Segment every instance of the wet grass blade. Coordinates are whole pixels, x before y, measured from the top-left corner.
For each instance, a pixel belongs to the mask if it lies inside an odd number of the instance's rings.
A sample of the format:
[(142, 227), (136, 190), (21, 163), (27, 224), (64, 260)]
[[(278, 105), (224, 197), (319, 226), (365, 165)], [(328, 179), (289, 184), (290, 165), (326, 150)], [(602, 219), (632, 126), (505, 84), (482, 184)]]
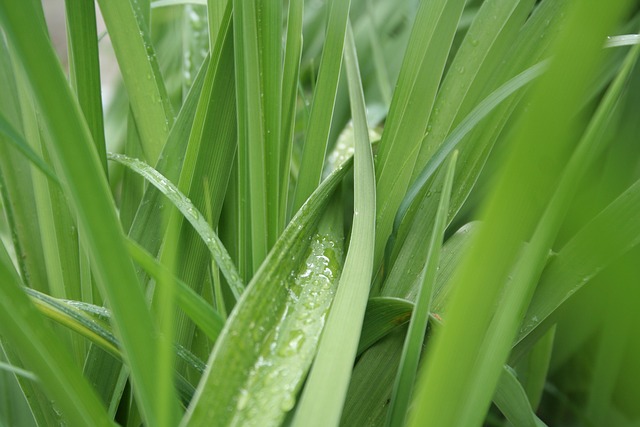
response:
[(198, 211), (189, 198), (179, 191), (176, 185), (169, 181), (153, 168), (140, 160), (130, 158), (120, 154), (109, 154), (108, 158), (124, 165), (142, 176), (159, 190), (172, 202), (195, 229), (204, 242), (226, 278), (235, 298), (239, 298), (244, 290), (244, 286), (238, 274), (237, 269), (224, 246), (203, 215)]
[[(207, 368), (182, 424), (197, 426), (214, 420), (221, 425), (232, 425), (234, 420), (257, 425), (276, 425), (295, 404), (295, 395), (312, 360), (324, 320), (324, 315), (332, 298), (335, 279), (339, 273), (338, 252), (341, 244), (333, 238), (328, 239), (319, 233), (311, 244), (311, 252), (306, 252), (310, 238), (314, 235), (315, 225), (336, 188), (351, 165), (349, 160), (322, 183), (290, 223), (232, 311), (207, 363)], [(331, 221), (325, 221), (335, 232), (341, 227), (334, 227)], [(314, 267), (309, 269), (305, 263), (309, 263)]]
[(339, 422), (357, 349), (367, 302), (372, 274), (375, 219), (375, 179), (371, 146), (369, 139), (362, 86), (353, 36), (349, 25), (347, 35), (344, 59), (348, 81), (354, 129), (355, 148), (354, 153), (354, 210), (352, 232), (344, 267), (334, 301), (332, 305), (313, 366), (308, 378), (293, 422), (293, 426), (335, 425)]

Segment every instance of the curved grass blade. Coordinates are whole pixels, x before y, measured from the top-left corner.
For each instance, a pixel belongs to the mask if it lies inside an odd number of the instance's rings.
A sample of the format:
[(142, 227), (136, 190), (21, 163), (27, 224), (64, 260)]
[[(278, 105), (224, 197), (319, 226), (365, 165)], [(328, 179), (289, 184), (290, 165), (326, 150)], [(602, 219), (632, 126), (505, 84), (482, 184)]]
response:
[(358, 347), (358, 356), (382, 338), (397, 328), (409, 322), (414, 304), (410, 301), (399, 298), (385, 297), (372, 297), (368, 301), (364, 319), (362, 331)]
[(515, 426), (530, 427), (544, 427), (547, 425), (535, 415), (524, 389), (518, 380), (514, 372), (509, 366), (505, 365), (496, 390), (493, 401), (510, 423)]
[(354, 210), (352, 232), (344, 268), (319, 346), (317, 354), (293, 421), (293, 426), (337, 425), (341, 414), (356, 353), (368, 297), (373, 267), (373, 254), (375, 226), (375, 175), (362, 87), (352, 31), (350, 25), (347, 28), (347, 39), (344, 57), (346, 72), (349, 84), (349, 91), (354, 128), (355, 149), (354, 154), (355, 163), (354, 176)]
[(176, 185), (172, 183), (156, 170), (141, 160), (130, 158), (124, 155), (108, 153), (108, 158), (124, 165), (142, 176), (164, 194), (178, 209), (191, 224), (202, 239), (218, 264), (230, 287), (237, 300), (244, 290), (244, 286), (238, 274), (237, 270), (224, 246), (203, 215), (196, 209), (191, 200), (179, 191)]
[[(178, 305), (189, 317), (207, 336), (213, 342), (215, 342), (221, 331), (224, 325), (224, 319), (208, 303), (184, 282), (174, 277), (176, 286), (175, 290)], [(144, 268), (147, 273), (156, 280), (163, 275), (169, 274), (165, 267), (143, 248), (131, 239), (127, 239), (126, 243), (133, 259)], [(155, 282), (160, 284), (160, 281)]]
[[(120, 344), (108, 325), (111, 320), (111, 314), (108, 310), (86, 303), (82, 303), (75, 301), (61, 300), (25, 287), (25, 292), (30, 296), (33, 303), (42, 315), (76, 332), (96, 344), (109, 353), (119, 359), (123, 360)], [(175, 350), (177, 355), (197, 371), (204, 372), (205, 364), (182, 346), (176, 345)], [(96, 317), (92, 317), (94, 313), (98, 313)]]
[(422, 284), (417, 296), (409, 327), (403, 348), (399, 369), (397, 374), (389, 410), (387, 414), (387, 426), (401, 427), (405, 425), (408, 410), (421, 354), (432, 302), (432, 296), (438, 267), (440, 260), (440, 251), (449, 209), (449, 202), (458, 152), (454, 151), (446, 171), (435, 221), (430, 241), (426, 260), (421, 279)]
[[(314, 231), (314, 226), (331, 196), (349, 168), (350, 162), (346, 162), (321, 184), (289, 224), (231, 313), (208, 361), (208, 367), (182, 424), (196, 426), (215, 421), (220, 425), (232, 425), (241, 421), (250, 425), (277, 425), (295, 403), (295, 396), (311, 363), (324, 321), (324, 316), (333, 296), (333, 288), (339, 269), (338, 261), (340, 242), (326, 236), (335, 234), (342, 227), (333, 225), (334, 219), (325, 217), (307, 255), (301, 259), (300, 254), (305, 252)], [(304, 264), (298, 269), (301, 261), (310, 263), (309, 268)]]
[[(174, 390), (157, 389), (157, 362), (149, 351), (157, 346), (157, 334), (131, 261), (124, 246), (122, 232), (104, 174), (95, 172), (102, 170), (90, 134), (80, 110), (74, 99), (47, 34), (41, 26), (33, 26), (33, 16), (37, 16), (36, 2), (11, 3), (0, 9), (0, 18), (4, 32), (24, 66), (25, 74), (33, 92), (39, 94), (36, 99), (42, 119), (50, 134), (46, 141), (62, 182), (65, 194), (75, 209), (78, 228), (82, 230), (81, 238), (85, 248), (90, 253), (92, 270), (95, 274), (97, 284), (113, 312), (114, 323), (132, 376), (134, 391), (144, 419), (151, 425), (163, 426), (168, 421), (156, 419), (156, 403), (160, 394), (165, 393), (172, 395)], [(34, 27), (32, 31), (26, 32), (21, 29)]]
[(0, 115), (0, 133), (5, 135), (6, 138), (2, 141), (7, 141), (29, 160), (36, 167), (49, 178), (52, 182), (59, 183), (54, 171), (49, 166), (26, 142), (11, 125), (1, 113)]

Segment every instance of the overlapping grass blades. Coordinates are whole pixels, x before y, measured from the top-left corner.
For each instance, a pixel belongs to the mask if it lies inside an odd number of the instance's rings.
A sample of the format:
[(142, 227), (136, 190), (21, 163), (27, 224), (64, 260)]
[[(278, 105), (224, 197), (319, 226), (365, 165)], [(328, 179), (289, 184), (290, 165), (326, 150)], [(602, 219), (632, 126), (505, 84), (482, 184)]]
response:
[[(208, 361), (208, 366), (185, 418), (183, 425), (199, 425), (216, 419), (222, 426), (241, 421), (258, 425), (277, 425), (295, 403), (295, 396), (311, 362), (324, 321), (324, 316), (333, 296), (332, 289), (339, 274), (339, 240), (334, 236), (340, 227), (335, 226), (332, 219), (326, 221), (331, 231), (321, 229), (312, 242), (308, 240), (315, 234), (315, 225), (336, 188), (349, 168), (351, 162), (346, 162), (322, 183), (292, 220), (250, 283), (227, 320)], [(311, 244), (312, 251), (306, 255), (307, 247)]]
[[(617, 14), (622, 12), (622, 3), (615, 9), (590, 9), (581, 4), (568, 11), (570, 17), (564, 37), (556, 49), (557, 58), (538, 88), (530, 110), (520, 127), (520, 133), (516, 137), (525, 141), (514, 150), (512, 159), (505, 167), (499, 186), (486, 205), (484, 213), (486, 218), (473, 251), (461, 266), (455, 280), (454, 293), (449, 304), (447, 326), (433, 344), (417, 399), (420, 403), (412, 417), (412, 424), (427, 422), (442, 424), (477, 424), (484, 415), (491, 397), (487, 380), (495, 382), (497, 378), (495, 371), (501, 367), (510, 347), (511, 334), (507, 330), (502, 338), (507, 343), (490, 342), (495, 346), (485, 347), (485, 331), (491, 327), (513, 327), (513, 323), (492, 323), (491, 301), (496, 301), (520, 243), (529, 237), (541, 211), (541, 205), (549, 196), (549, 186), (558, 178), (559, 164), (550, 164), (546, 174), (541, 175), (533, 165), (538, 164), (539, 156), (566, 159), (571, 133), (571, 119), (583, 96), (590, 76), (586, 70), (595, 71), (598, 50), (604, 37), (615, 21)], [(599, 17), (598, 31), (594, 30), (593, 38), (577, 47), (571, 41), (584, 21), (597, 12)], [(450, 364), (449, 354), (477, 354), (477, 358), (468, 357), (460, 360), (455, 371), (442, 375)], [(500, 261), (496, 258), (490, 268), (482, 262), (482, 254), (506, 254)], [(462, 411), (452, 401), (462, 397), (471, 404)], [(548, 93), (563, 93), (562, 102), (555, 102), (548, 97)], [(518, 224), (514, 223), (510, 206), (518, 206)], [(476, 283), (493, 284), (482, 288), (482, 294), (473, 291)], [(536, 249), (536, 256), (546, 254), (549, 248), (543, 246)], [(430, 396), (436, 389), (443, 399), (432, 400)], [(458, 332), (463, 329), (467, 331), (464, 340)], [(540, 145), (541, 141), (554, 141), (544, 145), (544, 151)], [(467, 320), (471, 312), (474, 320), (472, 325)], [(537, 125), (542, 122), (549, 124), (544, 129)], [(518, 282), (512, 288), (526, 285)]]
[(78, 224), (84, 231), (81, 239), (91, 251), (92, 266), (101, 290), (111, 305), (117, 332), (121, 340), (136, 388), (136, 395), (145, 418), (151, 424), (162, 426), (167, 420), (155, 420), (156, 409), (157, 393), (175, 394), (173, 390), (158, 390), (155, 386), (157, 373), (155, 360), (146, 357), (149, 349), (155, 348), (156, 334), (130, 259), (126, 254), (123, 241), (122, 234), (104, 175), (93, 173), (101, 168), (92, 140), (81, 113), (75, 102), (43, 27), (37, 27), (29, 34), (19, 30), (31, 22), (31, 17), (38, 14), (34, 3), (26, 2), (20, 4), (6, 5), (0, 14), (5, 32), (27, 71), (26, 76), (33, 91), (41, 95), (37, 99), (43, 120), (50, 134), (50, 139), (47, 144), (63, 182), (66, 194), (75, 207)]

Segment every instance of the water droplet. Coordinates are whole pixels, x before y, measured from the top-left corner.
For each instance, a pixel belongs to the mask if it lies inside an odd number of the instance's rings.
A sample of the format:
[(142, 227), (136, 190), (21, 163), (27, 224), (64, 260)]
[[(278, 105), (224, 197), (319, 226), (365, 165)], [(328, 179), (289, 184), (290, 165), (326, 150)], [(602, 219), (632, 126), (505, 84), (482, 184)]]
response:
[(291, 410), (295, 405), (295, 399), (293, 395), (289, 394), (290, 395), (285, 396), (281, 403), (280, 408), (282, 411), (287, 412)]
[(188, 214), (194, 219), (198, 219), (199, 217), (198, 211), (193, 207), (188, 207), (187, 210)]
[(469, 40), (471, 45), (475, 47), (475, 45), (476, 47), (479, 43), (478, 39), (474, 38), (470, 38), (470, 40)]
[(240, 394), (237, 401), (237, 405), (236, 405), (238, 410), (243, 410), (246, 406), (248, 402), (249, 398), (249, 394), (247, 390), (244, 389), (240, 391)]

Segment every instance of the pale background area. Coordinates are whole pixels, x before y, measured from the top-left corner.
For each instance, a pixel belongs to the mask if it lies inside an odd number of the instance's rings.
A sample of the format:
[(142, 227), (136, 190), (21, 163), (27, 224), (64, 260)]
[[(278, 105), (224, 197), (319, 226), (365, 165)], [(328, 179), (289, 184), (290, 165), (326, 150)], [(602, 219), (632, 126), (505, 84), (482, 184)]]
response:
[[(65, 70), (67, 72), (67, 54), (65, 16), (65, 7), (64, 0), (43, 0), (43, 6), (51, 37), (55, 48), (59, 56)], [(114, 86), (119, 78), (119, 73), (113, 50), (108, 35), (99, 42), (102, 86), (103, 94), (103, 102), (106, 106), (111, 99), (113, 95)], [(98, 34), (101, 34), (107, 30), (100, 14), (98, 7), (96, 3)]]

